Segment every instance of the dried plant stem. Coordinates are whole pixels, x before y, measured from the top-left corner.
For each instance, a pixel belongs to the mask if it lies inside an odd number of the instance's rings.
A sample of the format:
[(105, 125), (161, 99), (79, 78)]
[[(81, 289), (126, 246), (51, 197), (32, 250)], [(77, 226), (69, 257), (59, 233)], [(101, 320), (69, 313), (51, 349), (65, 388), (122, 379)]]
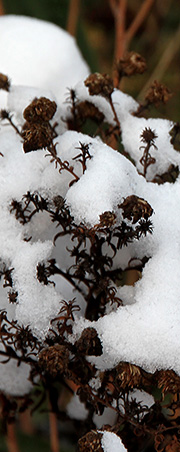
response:
[(70, 0), (69, 10), (68, 14), (67, 27), (66, 27), (68, 32), (72, 35), (75, 36), (76, 34), (77, 25), (78, 21), (80, 5), (80, 0)]
[(128, 47), (128, 45), (137, 32), (141, 25), (143, 23), (147, 16), (155, 0), (144, 0), (144, 1), (139, 10), (135, 18), (134, 19), (126, 32), (126, 44)]
[(2, 0), (0, 0), (0, 15), (4, 15), (4, 9)]
[(20, 452), (20, 450), (18, 446), (16, 435), (15, 428), (15, 423), (7, 423), (7, 433), (6, 440), (8, 452)]
[[(50, 447), (51, 452), (60, 452), (59, 442), (58, 433), (58, 429), (57, 418), (56, 414), (52, 411), (51, 403), (49, 397), (49, 419), (50, 437)], [(11, 451), (14, 452), (16, 451)]]

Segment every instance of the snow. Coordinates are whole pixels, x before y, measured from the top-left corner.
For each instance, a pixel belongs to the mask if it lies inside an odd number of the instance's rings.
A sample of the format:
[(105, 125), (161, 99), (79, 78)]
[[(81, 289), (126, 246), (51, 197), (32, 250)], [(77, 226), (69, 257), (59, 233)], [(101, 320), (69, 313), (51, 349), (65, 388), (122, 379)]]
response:
[(113, 452), (126, 452), (127, 450), (124, 446), (121, 440), (116, 434), (111, 432), (106, 431), (104, 432), (103, 433), (103, 438), (102, 436), (101, 442), (104, 452), (111, 452), (113, 449)]
[[(59, 122), (57, 142), (57, 154), (63, 160), (69, 161), (80, 180), (69, 187), (73, 176), (66, 171), (59, 172), (44, 150), (24, 154), (21, 138), (6, 121), (1, 123), (0, 134), (0, 183), (0, 258), (12, 271), (14, 288), (18, 293), (18, 302), (11, 310), (6, 290), (1, 299), (1, 309), (7, 309), (10, 316), (25, 326), (29, 325), (33, 332), (43, 341), (49, 329), (51, 320), (58, 314), (62, 300), (75, 297), (81, 308), (74, 324), (72, 342), (78, 338), (85, 327), (91, 326), (96, 329), (103, 345), (103, 352), (101, 356), (88, 358), (101, 371), (112, 368), (122, 361), (134, 363), (151, 372), (160, 369), (172, 368), (180, 375), (179, 349), (180, 299), (179, 273), (180, 235), (180, 177), (172, 184), (157, 185), (151, 182), (156, 174), (163, 174), (171, 164), (180, 166), (180, 157), (170, 142), (169, 130), (173, 127), (169, 120), (137, 118), (131, 114), (137, 110), (137, 103), (129, 96), (115, 89), (112, 97), (122, 130), (122, 143), (134, 161), (135, 165), (127, 159), (97, 138), (73, 131), (67, 131), (64, 119), (70, 114), (67, 104), (63, 103), (67, 95), (67, 87), (74, 86), (78, 100), (92, 100), (105, 115), (107, 121), (114, 125), (114, 115), (107, 100), (99, 96), (89, 96), (88, 91), (83, 82), (88, 73), (88, 67), (81, 57), (74, 40), (66, 33), (54, 25), (33, 19), (19, 17), (8, 16), (0, 18), (0, 50), (1, 72), (5, 72), (12, 81), (11, 91), (6, 95), (6, 101), (16, 123), (21, 126), (23, 122), (22, 109), (36, 96), (47, 96), (57, 101), (58, 107), (56, 115)], [(60, 279), (55, 286), (42, 284), (36, 279), (37, 263), (42, 263), (53, 257), (57, 257), (57, 264), (65, 271), (72, 263), (66, 253), (67, 242), (63, 239), (58, 240), (55, 248), (52, 240), (57, 230), (45, 213), (40, 213), (28, 226), (23, 226), (10, 211), (10, 205), (13, 199), (19, 201), (28, 190), (38, 193), (48, 199), (59, 195), (64, 197), (77, 224), (84, 224), (91, 227), (99, 223), (99, 215), (106, 211), (115, 211), (118, 224), (122, 219), (122, 211), (117, 207), (127, 196), (135, 195), (144, 199), (152, 206), (154, 212), (152, 216), (153, 234), (132, 243), (118, 252), (114, 260), (114, 268), (120, 267), (125, 269), (132, 258), (140, 260), (145, 256), (149, 259), (144, 268), (141, 279), (135, 283), (133, 287), (117, 287), (117, 295), (124, 301), (122, 306), (113, 308), (107, 307), (106, 314), (94, 323), (84, 319), (84, 299)], [(12, 364), (12, 372), (18, 382), (22, 371), (23, 377), (20, 384), (13, 389), (10, 379), (5, 377), (7, 372), (11, 375), (11, 362), (8, 366), (0, 365), (1, 374), (0, 387), (5, 392), (22, 394), (28, 390), (27, 369), (17, 368), (15, 363)], [(143, 156), (141, 136), (143, 129), (150, 128), (155, 131), (157, 149), (151, 147), (150, 152), (157, 162), (147, 168), (147, 180), (139, 173), (143, 170), (139, 159)], [(81, 163), (73, 159), (78, 155), (80, 143), (88, 144), (91, 157), (87, 162), (87, 168), (83, 175)], [(107, 431), (104, 435), (104, 450), (108, 451), (109, 445), (113, 441), (115, 451), (125, 450), (119, 438)], [(23, 240), (32, 235), (32, 241)]]

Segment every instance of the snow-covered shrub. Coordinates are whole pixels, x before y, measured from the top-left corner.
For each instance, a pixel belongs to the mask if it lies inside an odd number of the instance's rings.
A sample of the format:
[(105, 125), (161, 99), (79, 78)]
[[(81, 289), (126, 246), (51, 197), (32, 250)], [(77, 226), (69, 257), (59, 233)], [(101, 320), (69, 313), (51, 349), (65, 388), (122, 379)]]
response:
[[(12, 416), (10, 401), (15, 396), (21, 397), (23, 408), (33, 386), (39, 382), (49, 391), (58, 380), (67, 387), (76, 386), (76, 395), (71, 399), (66, 415), (78, 424), (79, 451), (100, 450), (108, 451), (142, 450), (143, 444), (152, 444), (152, 450), (170, 450), (172, 441), (179, 448), (179, 433), (175, 422), (174, 431), (170, 419), (164, 416), (160, 394), (180, 392), (179, 330), (180, 312), (179, 258), (180, 240), (179, 175), (180, 157), (175, 145), (180, 126), (168, 120), (141, 117), (143, 111), (147, 109), (150, 103), (167, 100), (168, 92), (162, 85), (154, 84), (143, 105), (114, 87), (110, 76), (97, 74), (88, 75), (88, 68), (81, 58), (72, 38), (54, 26), (32, 19), (6, 17), (0, 19), (0, 34), (6, 43), (6, 48), (0, 48), (1, 71), (0, 86), (7, 93), (1, 113), (0, 146), (0, 247), (1, 305), (0, 320), (1, 342), (0, 387), (7, 419)], [(130, 286), (128, 277), (134, 270), (135, 278)], [(84, 132), (91, 125), (93, 137)], [(56, 402), (51, 408), (61, 411)], [(159, 388), (158, 397), (153, 388)], [(53, 48), (54, 40), (56, 44), (54, 57)], [(172, 426), (172, 437), (168, 432)]]

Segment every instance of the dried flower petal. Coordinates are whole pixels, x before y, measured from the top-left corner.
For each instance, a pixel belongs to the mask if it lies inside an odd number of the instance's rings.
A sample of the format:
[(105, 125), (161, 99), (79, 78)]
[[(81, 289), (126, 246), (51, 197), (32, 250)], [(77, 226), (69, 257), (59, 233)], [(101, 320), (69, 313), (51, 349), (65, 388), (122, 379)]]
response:
[(57, 108), (57, 106), (55, 102), (43, 97), (40, 98), (36, 98), (32, 101), (30, 105), (27, 106), (23, 113), (25, 120), (31, 123), (45, 121), (45, 122), (51, 120), (55, 113)]
[(101, 445), (102, 433), (96, 431), (93, 431), (89, 432), (81, 438), (80, 439), (78, 442), (79, 450), (79, 452), (103, 452), (103, 449)]
[(148, 103), (149, 104), (153, 104), (156, 106), (158, 106), (160, 102), (167, 103), (167, 102), (172, 96), (172, 92), (164, 85), (155, 80), (151, 86), (150, 87), (145, 97), (145, 99)]
[(146, 62), (144, 58), (139, 54), (133, 51), (129, 52), (128, 52), (117, 62), (116, 67), (116, 69), (118, 73), (120, 79), (124, 76), (131, 76), (137, 74), (142, 74), (147, 68)]

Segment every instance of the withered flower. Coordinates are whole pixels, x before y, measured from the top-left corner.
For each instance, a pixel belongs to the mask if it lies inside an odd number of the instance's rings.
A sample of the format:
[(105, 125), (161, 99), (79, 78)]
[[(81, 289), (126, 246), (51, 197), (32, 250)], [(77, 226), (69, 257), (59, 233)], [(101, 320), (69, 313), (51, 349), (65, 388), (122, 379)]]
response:
[(172, 97), (172, 92), (164, 85), (155, 80), (152, 84), (148, 90), (147, 95), (146, 93), (145, 99), (148, 103), (149, 104), (153, 104), (157, 107), (160, 103), (161, 102), (165, 104), (166, 104), (168, 100)]
[(77, 115), (81, 122), (84, 122), (87, 118), (91, 119), (97, 123), (98, 124), (100, 124), (104, 119), (104, 114), (92, 103), (88, 101), (84, 101), (82, 102), (81, 102), (76, 105)]
[(47, 122), (51, 120), (55, 113), (57, 108), (57, 106), (55, 102), (48, 99), (49, 98), (42, 97), (40, 98), (35, 98), (26, 108), (23, 113), (23, 115), (26, 121), (31, 123), (38, 122)]
[(129, 76), (127, 77), (137, 74), (142, 74), (147, 68), (146, 62), (144, 58), (139, 54), (133, 51), (129, 52), (128, 52), (117, 62), (116, 67), (117, 72), (120, 80), (123, 76)]
[(133, 220), (133, 224), (140, 220), (142, 218), (148, 219), (152, 214), (153, 210), (151, 206), (147, 201), (142, 198), (140, 198), (135, 195), (130, 195), (132, 196), (129, 196), (120, 204), (117, 206), (123, 210), (123, 218), (126, 218), (130, 220)]
[(180, 377), (172, 370), (162, 370), (158, 372), (157, 373), (158, 388), (161, 388), (163, 394), (169, 392), (174, 394), (176, 393), (180, 393)]
[(10, 82), (9, 78), (5, 75), (1, 73), (0, 74), (0, 89), (2, 89), (6, 91), (9, 91), (10, 86)]
[(32, 123), (26, 122), (23, 127), (22, 136), (23, 140), (24, 140), (23, 144), (24, 152), (26, 153), (40, 149), (46, 148), (48, 146), (52, 143), (53, 134), (50, 126), (49, 123), (45, 122), (37, 123)]
[(110, 211), (106, 211), (99, 216), (100, 221), (99, 226), (102, 227), (109, 227), (113, 226), (116, 222), (117, 218), (115, 213)]
[(78, 352), (83, 354), (88, 355), (100, 356), (102, 353), (102, 347), (101, 342), (95, 329), (96, 328), (89, 327), (84, 329), (80, 337), (76, 342), (75, 344), (78, 350)]
[(55, 378), (66, 370), (67, 370), (69, 358), (69, 352), (67, 348), (63, 345), (57, 345), (51, 346), (42, 350), (39, 355), (39, 364), (42, 371), (47, 374), (53, 378)]
[(95, 430), (93, 430), (89, 432), (81, 438), (79, 439), (78, 444), (78, 448), (79, 452), (103, 452), (103, 449), (101, 443), (101, 441), (103, 434)]
[(139, 387), (141, 387), (142, 383), (142, 379), (141, 372), (140, 368), (135, 365), (129, 363), (123, 362), (122, 362), (115, 368), (116, 372), (115, 379), (115, 383), (118, 388), (127, 389), (131, 389)]
[(91, 95), (100, 95), (108, 99), (110, 98), (114, 90), (113, 80), (110, 76), (106, 74), (105, 74), (96, 73), (92, 74), (86, 79), (84, 83), (86, 87), (88, 87), (90, 96)]

